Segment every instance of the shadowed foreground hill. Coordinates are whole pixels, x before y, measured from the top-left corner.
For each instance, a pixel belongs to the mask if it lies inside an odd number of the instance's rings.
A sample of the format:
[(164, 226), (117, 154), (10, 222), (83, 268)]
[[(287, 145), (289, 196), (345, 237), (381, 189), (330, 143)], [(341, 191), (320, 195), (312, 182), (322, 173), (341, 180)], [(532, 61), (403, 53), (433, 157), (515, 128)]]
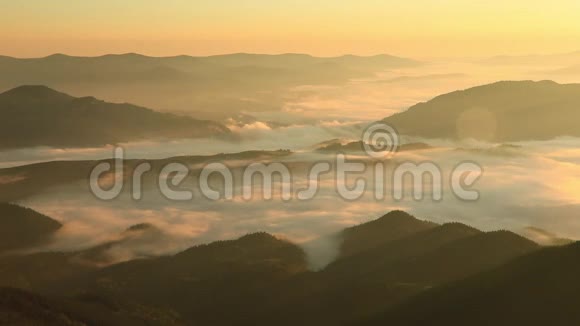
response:
[(555, 325), (580, 325), (580, 312), (577, 307), (580, 300), (580, 283), (577, 278), (580, 273), (580, 242), (562, 247), (547, 248), (520, 258), (492, 271), (428, 291), (389, 311), (378, 317), (369, 320), (365, 325), (382, 325), (386, 324), (401, 325)]
[(95, 146), (132, 141), (171, 138), (186, 138), (207, 137), (226, 134), (230, 131), (226, 127), (214, 122), (197, 120), (193, 118), (158, 112), (129, 104), (118, 104), (108, 103), (91, 97), (75, 98), (43, 86), (22, 86), (0, 94), (0, 149), (41, 146), (64, 147), (78, 147)]
[(99, 325), (121, 325), (125, 326), (152, 325), (185, 325), (171, 311), (136, 305), (119, 304), (113, 300), (108, 300), (90, 295), (80, 295), (73, 298), (47, 298), (24, 290), (13, 288), (0, 288), (0, 325), (68, 326)]
[(0, 324), (5, 325), (62, 325), (64, 326), (81, 325), (85, 324), (68, 315), (48, 300), (37, 295), (21, 290), (10, 288), (0, 288)]
[[(394, 211), (377, 220), (347, 230), (352, 240), (355, 236), (360, 241), (367, 244), (364, 249), (353, 252), (349, 250), (346, 256), (343, 250), (341, 257), (320, 272), (307, 275), (293, 283), (289, 283), (281, 293), (286, 293), (281, 302), (274, 304), (272, 316), (285, 316), (277, 324), (288, 325), (329, 325), (346, 324), (359, 320), (364, 320), (395, 304), (435, 286), (467, 277), (497, 267), (517, 257), (538, 250), (536, 244), (513, 233), (504, 231), (485, 233), (459, 223), (439, 225), (418, 220), (405, 212)], [(389, 229), (398, 229), (403, 235), (399, 237), (390, 235)], [(288, 312), (288, 307), (293, 307), (291, 311), (301, 311), (297, 314)], [(381, 233), (385, 235), (383, 241), (379, 241)], [(373, 230), (374, 235), (368, 231)]]
[[(1, 284), (17, 286), (44, 296), (52, 302), (58, 302), (57, 310), (89, 324), (119, 325), (121, 320), (145, 322), (150, 325), (294, 325), (344, 325), (376, 319), (380, 325), (393, 321), (403, 325), (407, 315), (425, 310), (426, 314), (449, 310), (451, 314), (456, 312), (455, 304), (466, 309), (458, 312), (459, 316), (481, 318), (479, 309), (485, 305), (507, 314), (506, 318), (516, 318), (500, 308), (514, 300), (534, 300), (527, 288), (532, 280), (539, 280), (532, 288), (549, 296), (560, 293), (571, 302), (576, 302), (575, 293), (565, 288), (564, 283), (575, 282), (571, 277), (576, 271), (574, 247), (556, 255), (562, 248), (537, 252), (539, 245), (508, 231), (483, 232), (459, 223), (441, 225), (419, 220), (404, 212), (394, 211), (376, 220), (346, 229), (340, 234), (343, 238), (339, 259), (317, 272), (309, 271), (305, 253), (300, 247), (265, 233), (249, 234), (236, 240), (222, 241), (196, 246), (171, 256), (152, 257), (101, 267), (99, 263), (110, 246), (123, 245), (123, 241), (106, 244), (78, 253), (43, 253), (0, 257)], [(394, 308), (405, 302), (413, 303), (414, 298), (425, 304), (391, 316)], [(152, 232), (152, 225), (138, 224), (125, 232)], [(564, 302), (559, 306), (550, 307), (549, 313), (569, 313)], [(437, 310), (429, 310), (431, 297), (437, 302)], [(534, 270), (530, 277), (523, 275), (524, 270)], [(534, 312), (544, 313), (539, 305)], [(465, 324), (471, 324), (468, 319), (460, 319)], [(565, 271), (569, 262), (571, 271)], [(7, 295), (0, 290), (0, 297)], [(446, 318), (447, 314), (436, 318)]]
[(407, 110), (382, 120), (395, 127), (402, 134), (431, 138), (448, 138), (452, 139), (473, 138), (481, 140), (500, 142), (507, 141), (542, 140), (563, 136), (580, 136), (580, 128), (576, 125), (580, 117), (580, 84), (560, 84), (550, 81), (505, 81), (454, 92), (439, 96), (425, 103), (420, 103), (411, 107)]
[(0, 254), (6, 251), (29, 248), (47, 241), (52, 234), (61, 228), (61, 224), (51, 218), (30, 209), (11, 204), (4, 203), (0, 203)]
[[(181, 318), (204, 325), (244, 323), (244, 319), (257, 316), (269, 295), (269, 290), (274, 284), (306, 271), (307, 265), (304, 253), (299, 247), (265, 233), (255, 233), (230, 241), (221, 241), (194, 247), (176, 255), (131, 261), (104, 268), (89, 264), (91, 258), (97, 258), (97, 265), (107, 245), (76, 253), (39, 253), (27, 255), (14, 255), (0, 258), (0, 274), (3, 285), (18, 286), (27, 290), (42, 293), (46, 299), (30, 294), (18, 293), (15, 304), (12, 292), (0, 291), (0, 313), (5, 302), (9, 310), (22, 311), (17, 320), (43, 320), (61, 312), (70, 319), (83, 321), (90, 325), (179, 325)], [(136, 225), (127, 231), (137, 231), (150, 226)], [(38, 322), (34, 325), (52, 324)]]
[(299, 247), (265, 233), (254, 233), (235, 240), (215, 242), (211, 244), (194, 247), (174, 256), (128, 262), (105, 268), (81, 280), (78, 286), (86, 289), (90, 293), (95, 293), (100, 297), (111, 298), (158, 307), (168, 307), (176, 311), (191, 324), (214, 325), (255, 324), (268, 301), (280, 294), (272, 292), (274, 285), (286, 281), (296, 275), (306, 272), (307, 266), (305, 254)]

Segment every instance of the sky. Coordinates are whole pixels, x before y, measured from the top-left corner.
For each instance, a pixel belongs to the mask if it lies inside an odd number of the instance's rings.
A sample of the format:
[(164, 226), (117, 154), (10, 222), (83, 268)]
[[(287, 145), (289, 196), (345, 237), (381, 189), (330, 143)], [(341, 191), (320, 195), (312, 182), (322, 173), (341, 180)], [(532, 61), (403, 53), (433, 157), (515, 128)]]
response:
[(350, 53), (364, 55), (384, 53), (414, 57), (512, 55), (570, 52), (580, 50), (580, 0), (547, 1), (543, 0), (426, 0), (404, 1), (382, 0), (320, 0), (316, 1), (296, 0), (222, 0), (202, 1), (180, 0), (102, 0), (98, 1), (42, 0), (12, 1), (0, 0), (0, 54), (21, 57), (35, 57), (58, 53), (77, 55), (94, 55), (133, 52), (159, 56), (183, 54), (204, 55), (241, 52), (264, 53), (278, 53), (297, 52), (323, 56), (330, 56)]

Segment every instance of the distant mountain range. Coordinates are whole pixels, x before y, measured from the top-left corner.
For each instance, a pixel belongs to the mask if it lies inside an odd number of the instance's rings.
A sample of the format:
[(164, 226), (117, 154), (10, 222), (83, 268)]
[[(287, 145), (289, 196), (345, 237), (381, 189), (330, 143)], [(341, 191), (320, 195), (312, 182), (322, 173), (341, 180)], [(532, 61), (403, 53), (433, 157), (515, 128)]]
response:
[(537, 55), (506, 56), (496, 56), (478, 61), (481, 63), (491, 65), (521, 65), (537, 66), (550, 65), (565, 65), (577, 63), (580, 63), (580, 51), (575, 51), (575, 52), (555, 54)]
[(480, 86), (439, 96), (427, 102), (414, 105), (407, 110), (384, 119), (383, 121), (396, 128), (402, 134), (430, 138), (462, 139), (469, 138), (495, 142), (537, 140), (545, 140), (561, 136), (580, 136), (580, 130), (577, 123), (580, 119), (580, 84), (560, 84), (550, 81), (504, 81)]
[(76, 57), (58, 54), (42, 58), (26, 59), (0, 57), (0, 91), (23, 85), (45, 85), (78, 96), (90, 95), (112, 102), (128, 102), (165, 111), (189, 113), (204, 119), (219, 120), (233, 116), (245, 111), (275, 111), (280, 110), (288, 89), (295, 86), (344, 83), (353, 78), (369, 77), (378, 71), (420, 65), (418, 61), (387, 55), (365, 57), (350, 55), (328, 58), (315, 57), (303, 54), (264, 55), (244, 53), (204, 57), (179, 56), (171, 57), (152, 57), (131, 53), (96, 57)]
[[(107, 55), (96, 57), (79, 57), (57, 54), (42, 58), (24, 59), (0, 56), (0, 72), (4, 75), (0, 79), (4, 82), (9, 80), (8, 76), (13, 76), (14, 83), (44, 83), (70, 81), (83, 83), (100, 81), (105, 82), (134, 81), (170, 79), (195, 79), (202, 76), (211, 80), (211, 76), (203, 76), (208, 73), (244, 73), (251, 70), (264, 73), (286, 73), (280, 78), (288, 78), (289, 70), (295, 70), (298, 77), (303, 71), (330, 68), (338, 69), (335, 73), (348, 70), (357, 75), (370, 70), (419, 65), (418, 61), (384, 54), (372, 56), (365, 56), (347, 55), (335, 57), (316, 57), (305, 54), (289, 54), (271, 55), (242, 53), (201, 57), (184, 56), (164, 57), (153, 57), (132, 53), (115, 55)], [(252, 79), (258, 77), (251, 74), (247, 77)], [(301, 74), (307, 77), (313, 77), (312, 74)], [(326, 78), (331, 76), (320, 76), (320, 78)]]
[[(369, 324), (423, 325), (426, 321), (434, 325), (463, 325), (516, 324), (539, 325), (547, 320), (575, 321), (580, 319), (576, 304), (579, 294), (574, 278), (580, 270), (577, 262), (580, 252), (578, 244), (543, 249), (533, 242), (508, 231), (484, 232), (459, 223), (441, 225), (419, 220), (404, 212), (394, 211), (374, 221), (346, 229), (336, 235), (342, 242), (339, 258), (321, 271), (309, 272), (306, 256), (300, 247), (265, 233), (249, 234), (238, 239), (197, 246), (172, 256), (153, 257), (99, 268), (99, 247), (76, 253), (43, 253), (0, 256), (0, 286), (16, 286), (26, 290), (0, 289), (0, 312), (12, 311), (12, 314), (0, 314), (0, 322), (49, 321), (67, 316), (68, 320), (86, 324), (171, 325), (195, 324), (208, 325), (339, 325)], [(125, 232), (150, 232), (152, 225), (136, 225)]]
[(161, 139), (208, 137), (228, 134), (229, 130), (219, 123), (194, 119), (189, 117), (157, 112), (130, 104), (116, 104), (104, 102), (93, 97), (76, 98), (56, 91), (44, 86), (22, 86), (0, 94), (0, 149), (42, 146), (63, 147), (87, 147), (133, 141)]

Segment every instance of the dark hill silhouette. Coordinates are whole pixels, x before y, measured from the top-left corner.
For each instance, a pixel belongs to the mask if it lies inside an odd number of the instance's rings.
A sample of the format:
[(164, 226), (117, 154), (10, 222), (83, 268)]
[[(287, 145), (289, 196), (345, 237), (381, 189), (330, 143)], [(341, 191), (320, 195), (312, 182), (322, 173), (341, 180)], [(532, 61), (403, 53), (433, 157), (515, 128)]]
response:
[[(212, 325), (227, 324), (242, 324), (248, 318), (259, 315), (272, 294), (270, 290), (273, 286), (307, 270), (307, 264), (305, 254), (299, 247), (265, 233), (257, 233), (242, 237), (237, 240), (215, 242), (210, 244), (197, 246), (173, 256), (128, 262), (108, 267), (89, 277), (84, 286), (89, 292), (139, 302), (148, 305), (172, 307), (191, 323)], [(248, 319), (247, 323), (252, 324), (252, 319)]]
[[(45, 162), (4, 169), (0, 169), (0, 179), (14, 180), (10, 182), (0, 183), (0, 202), (15, 202), (46, 191), (52, 187), (73, 184), (79, 181), (83, 181), (82, 188), (85, 192), (90, 172), (99, 162), (106, 162), (113, 165), (113, 160), (60, 161)], [(145, 175), (144, 182), (155, 180), (152, 176), (157, 173), (168, 163), (178, 162), (188, 165), (215, 162), (226, 162), (230, 160), (246, 160), (251, 161), (274, 160), (293, 155), (289, 150), (279, 150), (275, 151), (250, 151), (235, 153), (225, 153), (213, 155), (182, 156), (163, 159), (146, 160), (152, 165), (152, 173)], [(129, 159), (124, 161), (124, 170), (128, 174), (140, 163), (144, 160)], [(129, 185), (129, 179), (124, 181)]]
[(338, 260), (331, 264), (326, 268), (326, 272), (336, 273), (343, 275), (351, 275), (348, 277), (368, 277), (370, 273), (381, 274), (386, 272), (394, 262), (417, 257), (428, 252), (435, 250), (446, 244), (455, 242), (461, 239), (468, 238), (481, 233), (481, 231), (459, 223), (450, 223), (439, 226), (431, 225), (425, 230), (408, 235), (398, 239), (388, 240), (366, 250), (362, 250), (358, 253)]
[(94, 146), (150, 139), (208, 137), (227, 134), (229, 132), (227, 128), (215, 122), (197, 120), (189, 117), (157, 112), (129, 104), (114, 104), (98, 100), (93, 97), (75, 98), (43, 86), (22, 86), (0, 94), (0, 149), (41, 146), (64, 147), (77, 147)]
[(434, 223), (419, 220), (405, 212), (401, 211), (393, 211), (376, 220), (345, 229), (341, 235), (343, 239), (340, 251), (340, 256), (344, 257), (370, 249), (384, 243), (399, 239), (436, 226)]
[(411, 107), (407, 110), (382, 120), (396, 128), (402, 134), (432, 138), (448, 138), (452, 139), (471, 138), (496, 142), (552, 139), (559, 136), (580, 136), (580, 131), (575, 122), (580, 119), (580, 84), (558, 84), (552, 81), (505, 81), (476, 87), (439, 96), (425, 103), (420, 103)]
[[(342, 325), (377, 318), (383, 325), (388, 319), (381, 319), (405, 302), (440, 289), (454, 288), (454, 284), (467, 284), (468, 293), (458, 290), (460, 294), (471, 293), (472, 288), (488, 277), (476, 275), (495, 275), (482, 288), (474, 288), (478, 310), (486, 299), (478, 299), (476, 291), (494, 289), (498, 279), (505, 283), (522, 277), (522, 271), (536, 269), (543, 272), (542, 265), (559, 266), (554, 259), (535, 265), (533, 258), (532, 263), (508, 263), (528, 260), (517, 259), (538, 250), (538, 245), (509, 231), (483, 232), (459, 223), (439, 224), (421, 221), (404, 212), (393, 211), (382, 218), (344, 230), (343, 255), (320, 272), (308, 271), (306, 255), (300, 247), (266, 233), (251, 233), (236, 240), (218, 241), (209, 244), (199, 245), (171, 256), (152, 257), (101, 267), (80, 262), (80, 258), (100, 257), (99, 251), (120, 243), (110, 243), (80, 253), (38, 253), (0, 257), (0, 285), (17, 286), (46, 296), (49, 300), (58, 299), (66, 316), (83, 317), (78, 320), (107, 325), (112, 323), (100, 320), (114, 312), (113, 317), (145, 320), (150, 324), (173, 324), (181, 320), (187, 324), (202, 324), (203, 325)], [(123, 234), (155, 232), (157, 229), (151, 224), (137, 224), (129, 228)], [(518, 286), (514, 296), (530, 295)], [(508, 268), (506, 273), (503, 264), (524, 267)], [(564, 274), (547, 274), (569, 277), (574, 274), (565, 272)], [(469, 304), (468, 298), (461, 297), (461, 304)], [(440, 302), (456, 298), (455, 294), (448, 299), (445, 297)], [(500, 293), (509, 298), (510, 293)], [(541, 279), (535, 273), (534, 280)]]
[(48, 240), (52, 234), (63, 226), (57, 221), (47, 216), (41, 214), (33, 210), (12, 204), (4, 203), (0, 203), (0, 254), (7, 251), (20, 249), (24, 249), (39, 245)]
[[(306, 276), (298, 284), (292, 283), (286, 290), (288, 299), (274, 309), (276, 316), (284, 316), (287, 325), (306, 323), (311, 324), (343, 324), (364, 319), (404, 300), (440, 284), (461, 279), (497, 267), (516, 257), (536, 250), (539, 246), (528, 240), (507, 231), (485, 233), (457, 222), (431, 228), (393, 241), (383, 243), (371, 249), (339, 259), (320, 272)], [(285, 315), (286, 306), (300, 307), (302, 313), (295, 315)], [(312, 316), (316, 316), (317, 320), (311, 321)]]
[(519, 258), (492, 271), (430, 290), (368, 321), (365, 325), (391, 324), (398, 325), (470, 325), (575, 325), (580, 323), (580, 312), (577, 308), (580, 294), (580, 286), (576, 279), (580, 269), (580, 243), (575, 243), (562, 247), (547, 248)]
[(379, 275), (386, 280), (390, 279), (405, 282), (421, 283), (430, 286), (463, 278), (470, 275), (496, 267), (509, 261), (514, 258), (537, 250), (539, 246), (533, 242), (509, 231), (494, 231), (496, 232), (480, 233), (448, 243), (436, 249), (407, 261), (401, 261), (385, 270)]
[(30, 292), (15, 288), (0, 288), (0, 324), (6, 325), (72, 326), (95, 325), (109, 326), (124, 325), (132, 326), (143, 325), (185, 325), (175, 315), (172, 311), (151, 307), (146, 307), (136, 304), (120, 304), (112, 300), (106, 299), (90, 294), (82, 294), (70, 299), (44, 297)]
[(0, 288), (0, 324), (5, 325), (52, 325), (74, 326), (85, 325), (66, 313), (50, 301), (42, 297), (19, 289), (11, 288)]
[(34, 109), (34, 106), (41, 105), (39, 106), (52, 105), (61, 105), (74, 100), (74, 97), (68, 95), (40, 85), (29, 85), (25, 86), (22, 86), (12, 89), (0, 94), (0, 99), (3, 105), (9, 105), (17, 108)]

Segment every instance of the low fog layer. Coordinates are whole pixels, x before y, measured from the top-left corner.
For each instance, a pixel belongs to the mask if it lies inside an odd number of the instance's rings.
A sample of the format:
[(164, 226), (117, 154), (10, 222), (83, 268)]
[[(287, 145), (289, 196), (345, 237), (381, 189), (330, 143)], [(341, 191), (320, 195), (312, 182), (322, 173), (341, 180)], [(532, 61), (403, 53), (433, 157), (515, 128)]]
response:
[[(422, 201), (413, 201), (408, 193), (403, 201), (394, 201), (387, 190), (387, 200), (376, 201), (370, 191), (357, 201), (347, 201), (337, 197), (334, 180), (330, 174), (321, 179), (322, 189), (314, 199), (307, 201), (292, 200), (287, 203), (279, 199), (246, 201), (237, 196), (231, 201), (208, 201), (197, 194), (193, 201), (180, 203), (165, 200), (156, 189), (149, 189), (140, 203), (125, 195), (114, 202), (104, 202), (94, 198), (87, 190), (87, 183), (67, 185), (21, 200), (20, 204), (33, 208), (64, 223), (49, 249), (75, 250), (118, 239), (129, 226), (149, 222), (161, 231), (148, 236), (146, 245), (141, 241), (125, 242), (112, 251), (118, 261), (143, 256), (144, 251), (155, 255), (173, 253), (195, 244), (221, 239), (230, 239), (250, 232), (266, 231), (299, 243), (307, 249), (314, 268), (319, 267), (333, 259), (338, 238), (334, 236), (338, 230), (376, 218), (393, 209), (404, 209), (417, 216), (438, 222), (459, 221), (484, 230), (508, 229), (518, 231), (531, 226), (546, 230), (560, 237), (580, 239), (580, 223), (577, 219), (580, 203), (577, 195), (580, 190), (580, 140), (572, 138), (559, 138), (547, 141), (513, 143), (508, 146), (470, 141), (456, 141), (425, 139), (405, 139), (405, 141), (422, 141), (434, 146), (430, 150), (400, 152), (393, 162), (411, 162), (434, 161), (447, 175), (460, 161), (474, 161), (483, 167), (484, 173), (476, 186), (482, 197), (476, 202), (459, 201), (447, 188), (440, 203), (427, 198)], [(236, 141), (205, 139), (131, 143), (123, 144), (128, 158), (162, 158), (183, 155), (206, 155), (254, 150), (289, 149), (296, 153), (284, 159), (296, 175), (296, 185), (305, 185), (306, 167), (319, 160), (333, 160), (332, 155), (311, 152), (315, 144), (333, 139), (358, 140), (365, 125), (443, 93), (505, 79), (551, 79), (561, 82), (578, 82), (580, 77), (571, 73), (563, 74), (558, 64), (511, 65), (494, 62), (445, 62), (412, 67), (395, 67), (380, 71), (373, 75), (336, 83), (327, 81), (313, 85), (286, 85), (279, 91), (284, 95), (269, 102), (269, 97), (244, 99), (253, 105), (239, 107), (220, 118), (238, 137)], [(3, 152), (0, 166), (5, 167), (51, 160), (101, 159), (111, 157), (113, 146), (96, 148), (69, 149), (37, 148)], [(0, 183), (9, 184), (27, 176), (17, 175), (3, 178)]]
[[(368, 180), (367, 189), (362, 198), (354, 201), (345, 200), (337, 195), (334, 173), (322, 175), (319, 193), (312, 200), (302, 201), (295, 198), (284, 202), (279, 196), (279, 183), (275, 183), (274, 199), (265, 201), (258, 186), (252, 200), (243, 199), (240, 184), (236, 184), (233, 200), (211, 201), (201, 196), (193, 176), (180, 187), (194, 191), (194, 200), (176, 203), (163, 197), (154, 184), (148, 184), (142, 201), (134, 201), (127, 192), (112, 202), (103, 202), (88, 192), (86, 183), (61, 186), (48, 192), (25, 199), (21, 203), (59, 220), (64, 226), (57, 235), (50, 249), (70, 250), (90, 247), (113, 239), (130, 226), (148, 222), (163, 231), (163, 236), (150, 240), (157, 245), (146, 244), (148, 248), (155, 248), (154, 254), (173, 253), (192, 245), (222, 239), (229, 239), (256, 231), (266, 231), (303, 245), (314, 260), (312, 266), (322, 266), (333, 258), (338, 238), (333, 235), (343, 228), (371, 220), (393, 209), (401, 209), (436, 222), (458, 221), (485, 230), (507, 229), (517, 231), (534, 226), (567, 238), (580, 238), (580, 223), (576, 217), (580, 209), (580, 202), (577, 197), (580, 175), (580, 139), (565, 138), (547, 142), (527, 142), (504, 148), (491, 144), (480, 143), (454, 144), (433, 142), (433, 149), (400, 152), (386, 165), (385, 184), (385, 200), (375, 200), (371, 168), (365, 174), (352, 174), (346, 181), (352, 187), (356, 178), (363, 176)], [(405, 199), (396, 202), (392, 196), (392, 186), (389, 177), (398, 163), (406, 161), (416, 162), (433, 161), (443, 170), (443, 201), (432, 201), (428, 186), (423, 201), (412, 200), (410, 178), (405, 180)], [(483, 167), (484, 173), (473, 189), (480, 191), (480, 200), (473, 202), (457, 199), (449, 187), (449, 175), (455, 166), (462, 161), (474, 161)], [(334, 155), (304, 152), (293, 154), (282, 159), (290, 168), (293, 174), (293, 190), (304, 188), (309, 167), (317, 161), (333, 161)], [(135, 249), (116, 250), (124, 254), (117, 259), (128, 259), (132, 250), (136, 253), (145, 250), (137, 245)], [(252, 162), (226, 162), (239, 168), (234, 171), (237, 176), (245, 165)], [(351, 159), (361, 159), (365, 156), (351, 155)]]

